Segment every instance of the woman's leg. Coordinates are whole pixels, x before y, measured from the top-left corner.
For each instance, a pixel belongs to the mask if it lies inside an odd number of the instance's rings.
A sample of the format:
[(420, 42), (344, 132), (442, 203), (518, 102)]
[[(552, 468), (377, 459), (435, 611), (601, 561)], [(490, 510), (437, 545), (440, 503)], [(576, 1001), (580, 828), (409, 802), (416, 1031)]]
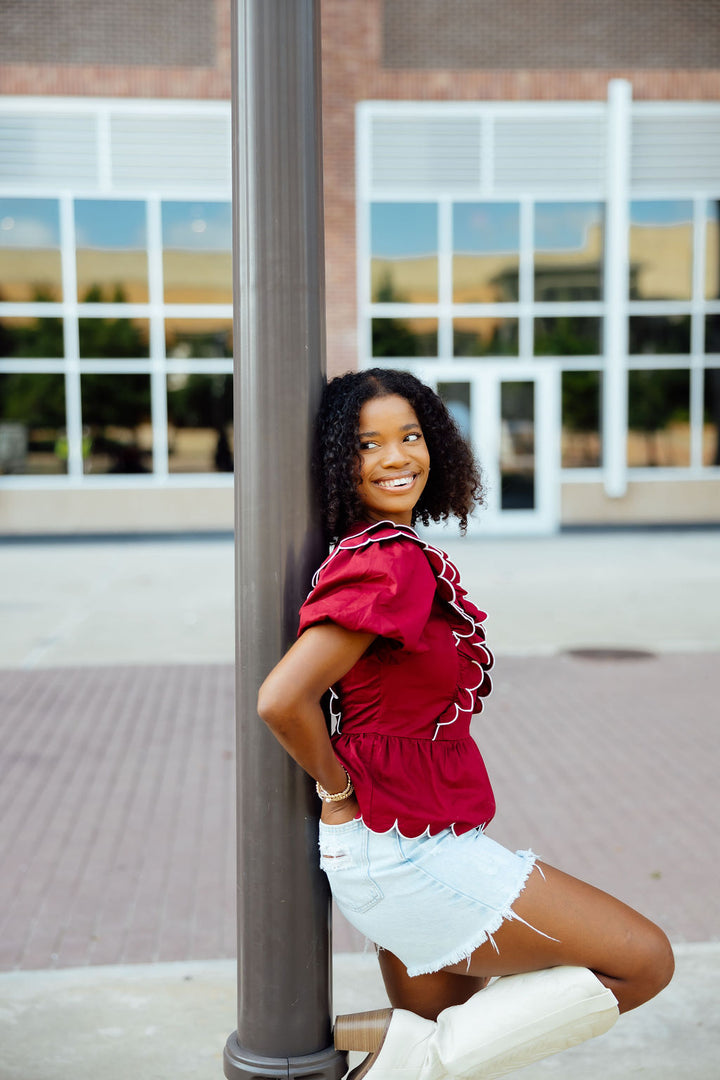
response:
[(617, 998), (620, 1012), (632, 1009), (653, 997), (671, 980), (674, 966), (673, 954), (666, 936), (657, 926), (629, 907), (606, 893), (545, 864), (537, 865), (513, 908), (516, 919), (507, 920), (493, 936), (497, 951), (489, 941), (477, 949), (468, 960), (444, 969), (446, 973), (478, 977), (515, 974), (564, 965), (588, 967)]
[(390, 1003), (393, 1007), (408, 1010), (430, 1020), (436, 1020), (439, 1013), (446, 1008), (463, 1003), (486, 985), (488, 978), (466, 976), (447, 971), (439, 971), (431, 974), (410, 977), (404, 964), (392, 953), (385, 949), (378, 949), (378, 957), (382, 975)]

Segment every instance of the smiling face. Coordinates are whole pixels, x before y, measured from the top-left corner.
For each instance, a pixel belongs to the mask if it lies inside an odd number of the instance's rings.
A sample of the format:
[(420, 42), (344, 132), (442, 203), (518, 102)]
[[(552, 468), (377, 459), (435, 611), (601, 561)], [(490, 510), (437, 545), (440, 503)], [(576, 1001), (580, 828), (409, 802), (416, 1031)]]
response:
[(389, 395), (370, 399), (362, 406), (359, 417), (360, 465), (359, 494), (365, 509), (365, 517), (370, 521), (390, 520), (396, 524), (412, 525), (412, 513), (427, 483), (430, 464), (429, 454), (417, 416), (408, 401), (399, 395)]

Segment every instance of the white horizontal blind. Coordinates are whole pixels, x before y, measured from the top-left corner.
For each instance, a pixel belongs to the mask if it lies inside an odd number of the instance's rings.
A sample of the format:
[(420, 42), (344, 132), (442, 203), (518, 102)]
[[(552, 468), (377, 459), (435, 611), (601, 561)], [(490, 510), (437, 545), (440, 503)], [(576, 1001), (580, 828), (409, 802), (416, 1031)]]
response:
[(57, 195), (61, 189), (108, 194), (143, 191), (199, 193), (207, 197), (229, 197), (231, 189), (231, 134), (229, 102), (212, 103), (65, 99), (0, 99), (0, 185), (7, 190), (20, 187), (23, 192)]
[(373, 184), (390, 190), (396, 188), (400, 191), (419, 191), (440, 186), (472, 191), (479, 187), (481, 172), (481, 118), (449, 116), (421, 117), (409, 115), (392, 117), (374, 117), (371, 126), (371, 154), (370, 171)]
[(635, 114), (632, 121), (631, 165), (631, 185), (632, 189), (649, 188), (657, 190), (683, 188), (692, 191), (716, 188), (720, 182), (720, 109), (710, 110), (703, 106), (694, 116), (690, 105), (682, 114), (664, 115), (659, 111), (652, 115)]
[(125, 114), (111, 115), (110, 126), (111, 174), (113, 185), (120, 190), (159, 188), (163, 189), (195, 187), (231, 189), (231, 153), (229, 120), (219, 117)]
[(494, 125), (494, 187), (500, 191), (519, 192), (549, 192), (554, 190), (571, 188), (576, 191), (596, 191), (604, 185), (606, 154), (606, 123), (604, 118), (591, 115), (584, 117), (548, 117), (525, 116), (496, 118)]
[(0, 184), (20, 184), (22, 191), (75, 185), (94, 188), (98, 182), (98, 168), (96, 118), (89, 110), (85, 113), (59, 113), (51, 114), (22, 110), (3, 110), (0, 114)]

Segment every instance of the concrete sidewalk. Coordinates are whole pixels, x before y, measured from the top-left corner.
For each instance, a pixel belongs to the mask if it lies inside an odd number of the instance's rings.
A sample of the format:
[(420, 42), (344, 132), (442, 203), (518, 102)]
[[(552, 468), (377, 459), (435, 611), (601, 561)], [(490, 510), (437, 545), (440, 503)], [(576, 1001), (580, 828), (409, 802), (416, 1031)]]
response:
[[(236, 1028), (235, 965), (230, 961), (142, 965), (0, 975), (0, 1078), (9, 1080), (221, 1080), (222, 1053), (226, 1037)], [(622, 1017), (610, 1033), (521, 1071), (526, 1080), (623, 1080), (640, 1075), (652, 1080), (716, 1080), (720, 1055), (720, 1028), (717, 1005), (719, 984), (720, 946), (679, 946), (675, 980), (657, 999)], [(344, 954), (334, 957), (335, 1007), (339, 1013), (387, 1005), (375, 957)], [(351, 1066), (363, 1056), (351, 1054)]]
[[(229, 536), (210, 538), (183, 538), (149, 541), (116, 538), (92, 541), (0, 541), (0, 666), (26, 668), (69, 665), (167, 663), (222, 663), (234, 660), (233, 547)], [(537, 655), (579, 646), (639, 647), (656, 651), (720, 649), (720, 529), (569, 533), (554, 537), (440, 541), (458, 565), (471, 598), (489, 613), (488, 634), (498, 655)]]
[[(0, 1080), (115, 1080), (222, 1076), (222, 1047), (235, 1022), (233, 942), (232, 742), (233, 572), (231, 540), (217, 539), (0, 542), (0, 818), (5, 868), (0, 888)], [(625, 1018), (609, 1035), (525, 1071), (524, 1076), (590, 1080), (634, 1076), (706, 1080), (718, 1074), (720, 974), (719, 863), (716, 857), (718, 746), (716, 734), (720, 640), (720, 530), (575, 533), (552, 538), (447, 542), (473, 599), (490, 612), (489, 636), (498, 656), (495, 691), (477, 729), (501, 805), (493, 835), (518, 847), (529, 841), (545, 858), (617, 892), (667, 927), (677, 947), (677, 977), (660, 998)], [(385, 1003), (376, 960), (338, 919), (335, 945), (335, 1010), (366, 1008)]]

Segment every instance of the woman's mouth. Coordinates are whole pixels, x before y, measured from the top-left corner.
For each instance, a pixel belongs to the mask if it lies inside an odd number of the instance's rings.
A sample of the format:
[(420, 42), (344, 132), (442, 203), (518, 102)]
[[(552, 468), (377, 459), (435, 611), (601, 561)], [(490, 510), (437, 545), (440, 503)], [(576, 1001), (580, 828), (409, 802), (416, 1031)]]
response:
[(417, 474), (408, 474), (401, 476), (381, 479), (373, 481), (374, 485), (384, 490), (402, 490), (407, 489), (412, 486), (416, 478)]

